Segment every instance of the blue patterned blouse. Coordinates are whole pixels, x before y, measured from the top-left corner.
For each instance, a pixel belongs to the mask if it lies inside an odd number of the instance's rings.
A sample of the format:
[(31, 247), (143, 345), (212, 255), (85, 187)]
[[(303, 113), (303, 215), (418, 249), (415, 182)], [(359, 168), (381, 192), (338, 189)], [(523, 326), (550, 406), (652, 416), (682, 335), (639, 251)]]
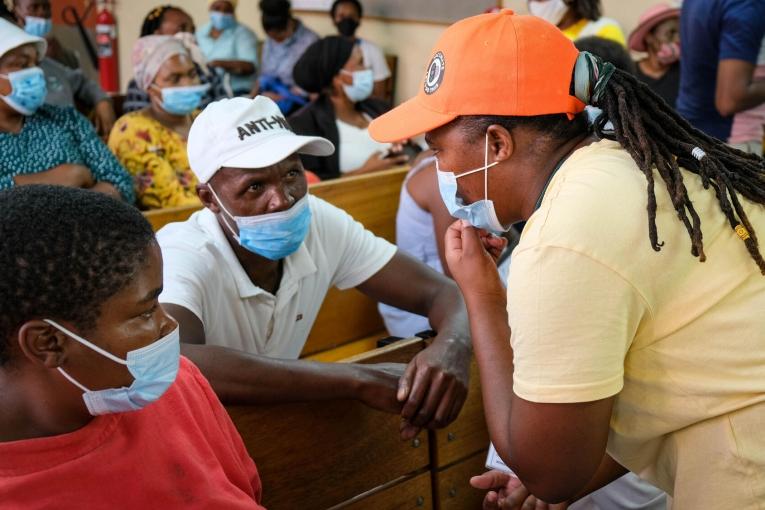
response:
[(14, 186), (14, 176), (45, 171), (62, 164), (79, 164), (89, 168), (95, 181), (108, 182), (115, 186), (127, 202), (132, 204), (135, 200), (134, 187), (132, 177), (121, 165), (98, 136), (88, 120), (71, 107), (61, 107), (44, 105), (33, 115), (26, 117), (21, 131), (17, 134), (4, 132), (0, 132), (0, 190)]

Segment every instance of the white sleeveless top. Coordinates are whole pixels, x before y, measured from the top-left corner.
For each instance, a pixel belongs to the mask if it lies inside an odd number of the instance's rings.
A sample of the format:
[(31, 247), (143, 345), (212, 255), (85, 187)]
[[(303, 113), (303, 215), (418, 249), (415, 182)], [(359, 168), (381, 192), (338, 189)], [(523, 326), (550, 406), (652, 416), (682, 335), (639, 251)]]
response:
[[(439, 255), (435, 237), (433, 219), (431, 214), (420, 207), (413, 199), (407, 188), (407, 184), (412, 177), (435, 162), (435, 157), (425, 159), (410, 171), (406, 177), (400, 193), (400, 203), (396, 220), (396, 243), (399, 249), (441, 273), (443, 269)], [(409, 337), (417, 333), (431, 329), (427, 318), (404, 311), (381, 303), (379, 309), (389, 333), (394, 336)]]

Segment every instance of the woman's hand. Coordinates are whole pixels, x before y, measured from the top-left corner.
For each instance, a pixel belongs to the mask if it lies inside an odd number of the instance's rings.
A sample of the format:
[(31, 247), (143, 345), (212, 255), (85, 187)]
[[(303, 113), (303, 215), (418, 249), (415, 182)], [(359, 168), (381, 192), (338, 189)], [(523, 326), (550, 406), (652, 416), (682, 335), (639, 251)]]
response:
[(404, 154), (387, 158), (383, 158), (383, 153), (378, 151), (371, 155), (363, 165), (358, 169), (349, 173), (354, 174), (362, 174), (375, 172), (389, 169), (406, 164), (409, 158)]
[(64, 186), (78, 188), (91, 188), (94, 184), (94, 180), (92, 174), (88, 168), (82, 165), (65, 163), (45, 171), (29, 174), (19, 175), (14, 178), (16, 185), (41, 184), (47, 184)]
[(466, 220), (457, 220), (447, 229), (444, 248), (445, 256), (450, 272), (462, 291), (467, 302), (473, 296), (484, 295), (505, 295), (505, 291), (498, 274), (496, 263), (499, 256), (508, 242), (501, 238), (497, 238), (486, 232), (472, 227)]
[(568, 508), (568, 503), (550, 505), (531, 495), (519, 479), (506, 473), (496, 470), (492, 470), (481, 475), (472, 477), (469, 483), (475, 488), (489, 491), (484, 498), (483, 505), (483, 510), (564, 510)]

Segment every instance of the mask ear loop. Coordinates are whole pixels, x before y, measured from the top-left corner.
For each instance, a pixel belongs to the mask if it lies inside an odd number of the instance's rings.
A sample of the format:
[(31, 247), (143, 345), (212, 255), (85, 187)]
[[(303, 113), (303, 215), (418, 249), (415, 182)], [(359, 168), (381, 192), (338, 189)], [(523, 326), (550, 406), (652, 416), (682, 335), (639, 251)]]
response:
[(488, 168), (489, 170), (488, 161), (488, 130), (485, 135), (485, 149), (484, 172), (484, 178), (485, 196), (485, 200), (489, 201), (488, 200)]
[(216, 193), (211, 185), (207, 183), (209, 189), (216, 200), (219, 206), (223, 211), (225, 215), (223, 219), (227, 227), (238, 243), (239, 241), (239, 237), (230, 224), (226, 216), (230, 217), (232, 220), (236, 221), (234, 216), (228, 211)]

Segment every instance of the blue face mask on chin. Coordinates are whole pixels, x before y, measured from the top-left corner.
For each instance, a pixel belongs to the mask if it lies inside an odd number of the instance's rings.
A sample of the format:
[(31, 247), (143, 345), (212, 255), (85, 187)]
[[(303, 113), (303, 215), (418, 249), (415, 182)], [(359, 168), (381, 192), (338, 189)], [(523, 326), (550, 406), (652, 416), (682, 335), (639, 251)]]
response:
[(292, 205), (290, 209), (273, 213), (246, 217), (234, 216), (225, 208), (212, 187), (208, 183), (209, 188), (225, 215), (234, 220), (238, 229), (238, 235), (224, 216), (224, 222), (239, 244), (247, 250), (263, 257), (274, 261), (283, 259), (297, 251), (307, 235), (311, 221), (311, 211), (309, 206), (307, 194)]
[(32, 16), (28, 16), (24, 18), (25, 24), (24, 29), (26, 33), (34, 36), (43, 38), (49, 34), (52, 28), (52, 18), (41, 18)]
[(159, 399), (175, 381), (179, 369), (180, 357), (180, 338), (178, 326), (169, 334), (142, 348), (129, 351), (125, 360), (114, 355), (47, 318), (47, 323), (81, 344), (117, 363), (126, 365), (134, 380), (130, 387), (112, 388), (101, 390), (91, 390), (80, 383), (62, 368), (58, 368), (59, 372), (69, 381), (84, 392), (83, 399), (90, 414), (94, 416), (140, 410)]
[(32, 115), (44, 103), (47, 92), (47, 87), (44, 72), (40, 67), (33, 67), (9, 73), (6, 75), (0, 75), (0, 78), (4, 78), (9, 81), (12, 89), (11, 94), (4, 96), (0, 96), (1, 99), (12, 108), (23, 115)]
[[(510, 227), (503, 227), (498, 218), (494, 206), (493, 201), (488, 199), (488, 169), (498, 164), (498, 162), (488, 164), (488, 132), (485, 139), (485, 165), (479, 168), (457, 174), (440, 169), (438, 158), (436, 158), (436, 167), (440, 194), (450, 214), (455, 218), (466, 220), (473, 226), (490, 232), (496, 236), (508, 231)], [(458, 188), (456, 179), (478, 172), (484, 172), (484, 182), (485, 198), (467, 205), (457, 195)]]
[(353, 78), (353, 84), (351, 85), (344, 84), (343, 88), (347, 96), (351, 101), (356, 102), (364, 101), (370, 97), (374, 88), (374, 75), (372, 69), (365, 69), (352, 72), (341, 70), (342, 74), (350, 74)]
[[(166, 87), (161, 89), (162, 101), (162, 108), (167, 112), (174, 115), (188, 115), (198, 108), (202, 100), (210, 85), (204, 84), (202, 85), (172, 87)], [(155, 85), (151, 86), (159, 88)]]
[(235, 18), (233, 14), (225, 13), (217, 11), (210, 11), (210, 18), (212, 27), (216, 30), (221, 31), (235, 27), (236, 22)]

